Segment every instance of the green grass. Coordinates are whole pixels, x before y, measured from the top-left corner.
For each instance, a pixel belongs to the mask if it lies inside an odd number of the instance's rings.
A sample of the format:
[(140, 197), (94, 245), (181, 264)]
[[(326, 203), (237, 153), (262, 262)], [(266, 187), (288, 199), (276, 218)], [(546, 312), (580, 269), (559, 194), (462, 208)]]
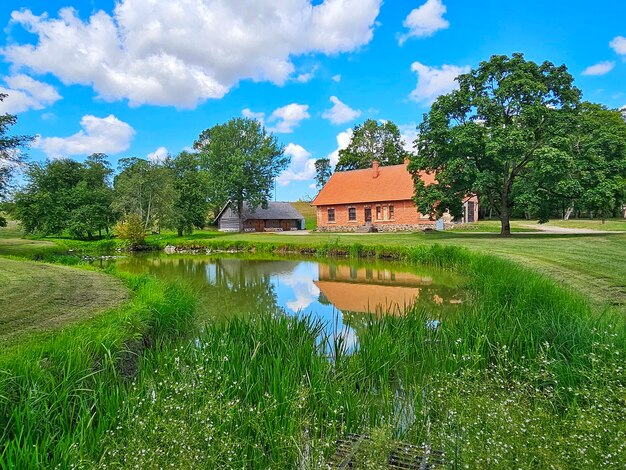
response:
[[(459, 271), (467, 278), (471, 301), (464, 304), (454, 318), (446, 320), (437, 334), (428, 328), (429, 311), (416, 311), (404, 317), (386, 317), (376, 322), (363, 322), (358, 332), (360, 347), (353, 355), (342, 354), (342, 339), (315, 340), (322, 330), (320, 323), (305, 319), (296, 320), (284, 316), (239, 318), (227, 323), (209, 323), (200, 335), (198, 344), (184, 343), (173, 349), (150, 352), (133, 387), (137, 387), (107, 438), (104, 456), (97, 464), (105, 468), (153, 468), (175, 466), (182, 468), (321, 468), (334, 449), (334, 440), (349, 432), (383, 435), (382, 441), (394, 439), (444, 450), (449, 468), (617, 468), (626, 462), (624, 407), (626, 376), (622, 358), (626, 347), (626, 331), (622, 316), (596, 316), (582, 297), (559, 287), (551, 280), (507, 261), (448, 247), (421, 247), (405, 250), (389, 249), (386, 254)], [(365, 455), (362, 468), (372, 468)]]
[(103, 453), (102, 443), (107, 431), (111, 429), (129, 393), (128, 380), (137, 374), (140, 358), (147, 348), (154, 347), (164, 339), (175, 337), (187, 329), (193, 315), (194, 301), (190, 294), (177, 286), (166, 286), (150, 278), (124, 275), (120, 274), (133, 293), (132, 299), (120, 306), (79, 325), (69, 326), (62, 331), (18, 342), (0, 351), (0, 468), (4, 470), (16, 468), (68, 468), (87, 458), (92, 460)]
[(290, 203), (304, 216), (305, 220), (305, 228), (308, 230), (312, 230), (316, 229), (317, 225), (317, 221), (316, 208), (311, 206), (309, 202), (299, 201)]
[[(258, 253), (301, 253), (316, 256), (371, 257), (426, 264), (460, 273), (467, 281), (468, 301), (434, 333), (427, 326), (429, 311), (416, 311), (404, 317), (385, 317), (376, 322), (358, 322), (359, 349), (352, 355), (344, 354), (341, 337), (318, 341), (322, 325), (306, 319), (292, 319), (284, 316), (237, 318), (227, 323), (208, 323), (195, 341), (164, 342), (186, 328), (193, 308), (187, 294), (145, 278), (126, 279), (135, 294), (131, 303), (44, 341), (18, 345), (0, 354), (0, 468), (67, 467), (75, 463), (87, 468), (319, 468), (334, 449), (333, 442), (347, 431), (375, 434), (383, 450), (391, 438), (444, 450), (450, 468), (620, 468), (626, 463), (626, 422), (623, 418), (626, 393), (626, 329), (623, 311), (606, 308), (610, 302), (623, 309), (626, 296), (625, 234), (566, 235), (520, 234), (505, 240), (491, 234), (457, 233), (345, 235), (317, 234), (298, 236), (274, 234), (225, 235), (201, 232), (182, 240), (166, 234), (149, 238), (149, 242), (162, 248), (167, 242), (191, 248), (236, 249)], [(364, 455), (361, 468), (374, 468)]]
[(61, 328), (69, 324), (90, 319), (124, 302), (128, 297), (128, 290), (119, 279), (98, 272), (13, 259), (0, 258), (0, 347), (15, 341), (22, 337)]
[(559, 220), (553, 220), (543, 225), (547, 227), (553, 226), (558, 227), (578, 229), (587, 229), (605, 231), (626, 231), (626, 219), (622, 218), (617, 218), (615, 219), (607, 219), (604, 223), (598, 219), (571, 219), (567, 221)]

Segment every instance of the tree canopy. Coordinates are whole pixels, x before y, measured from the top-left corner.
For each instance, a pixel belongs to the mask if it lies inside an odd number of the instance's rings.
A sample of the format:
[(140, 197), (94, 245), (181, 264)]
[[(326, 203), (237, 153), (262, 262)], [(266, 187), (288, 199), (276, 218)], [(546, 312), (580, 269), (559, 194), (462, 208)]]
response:
[(398, 126), (391, 121), (380, 122), (369, 118), (364, 123), (355, 126), (349, 145), (345, 149), (339, 150), (339, 160), (334, 170), (341, 171), (369, 168), (375, 159), (382, 166), (401, 164), (408, 158), (410, 153), (405, 149)]
[[(415, 174), (415, 200), (421, 212), (438, 216), (448, 209), (454, 217), (461, 217), (463, 200), (469, 195), (476, 195), (491, 205), (501, 218), (501, 235), (510, 235), (510, 216), (522, 185), (515, 184), (521, 181), (527, 183), (522, 192), (527, 194), (535, 189), (528, 184), (538, 175), (554, 189), (570, 174), (575, 165), (568, 139), (575, 119), (580, 94), (565, 66), (556, 66), (549, 62), (539, 64), (525, 60), (521, 53), (511, 56), (494, 56), (488, 61), (482, 62), (477, 69), (457, 77), (459, 88), (437, 99), (419, 127), (418, 152), (408, 168)], [(416, 174), (420, 171), (435, 172), (436, 184), (426, 186)]]
[(156, 229), (173, 226), (173, 204), (176, 197), (173, 181), (172, 170), (163, 164), (133, 157), (121, 159), (119, 163), (119, 172), (114, 181), (114, 195), (113, 208), (118, 212), (124, 215), (137, 214), (143, 222), (145, 230)]
[(26, 172), (27, 185), (16, 194), (14, 212), (27, 233), (38, 233), (44, 235), (61, 234), (67, 231), (70, 235), (80, 238), (87, 237), (92, 238), (95, 232), (108, 231), (115, 220), (111, 207), (112, 193), (109, 180), (111, 171), (105, 156), (101, 154), (93, 154), (83, 163), (68, 159), (61, 159), (28, 165)]
[(217, 125), (202, 132), (193, 147), (199, 151), (203, 167), (206, 171), (210, 192), (209, 196), (212, 208), (219, 211), (230, 199), (236, 207), (241, 220), (245, 202), (253, 210), (260, 206), (266, 207), (273, 190), (276, 178), (289, 164), (290, 158), (284, 154), (284, 149), (273, 135), (267, 132), (258, 121), (246, 118), (234, 118), (223, 124)]
[(326, 158), (321, 159), (317, 159), (315, 162), (316, 175), (315, 178), (317, 188), (322, 188), (330, 178), (332, 174), (332, 170), (330, 162), (330, 159)]
[[(29, 136), (16, 136), (7, 135), (11, 127), (17, 123), (17, 116), (9, 114), (0, 115), (0, 203), (6, 198), (10, 180), (15, 170), (24, 160), (24, 156), (21, 150), (29, 145), (33, 138)], [(0, 92), (0, 103), (8, 96)], [(5, 219), (0, 216), (0, 226), (6, 225)]]
[(201, 228), (205, 226), (209, 208), (208, 196), (209, 192), (208, 174), (201, 170), (201, 160), (198, 154), (184, 151), (175, 157), (167, 159), (165, 165), (170, 169), (173, 179), (173, 188), (175, 192), (175, 198), (173, 202), (173, 225), (181, 236), (185, 233), (190, 234), (194, 228)]

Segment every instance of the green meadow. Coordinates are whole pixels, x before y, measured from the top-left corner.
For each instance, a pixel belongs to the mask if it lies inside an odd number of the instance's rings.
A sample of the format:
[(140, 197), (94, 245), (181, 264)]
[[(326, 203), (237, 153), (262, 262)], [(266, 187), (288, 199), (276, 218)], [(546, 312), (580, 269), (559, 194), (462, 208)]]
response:
[[(358, 323), (359, 347), (349, 355), (341, 338), (323, 334), (323, 325), (309, 317), (294, 318), (281, 314), (240, 317), (228, 322), (206, 321), (200, 331), (193, 327), (195, 295), (186, 286), (166, 284), (148, 276), (127, 275), (112, 267), (100, 274), (85, 266), (77, 254), (116, 248), (116, 241), (89, 242), (20, 240), (17, 232), (0, 240), (0, 263), (21, 263), (26, 274), (34, 264), (115, 285), (119, 296), (116, 303), (11, 344), (0, 352), (0, 468), (321, 468), (334, 451), (336, 440), (347, 433), (368, 433), (375, 444), (356, 455), (359, 468), (385, 468), (387, 451), (399, 441), (445, 451), (445, 468), (617, 468), (626, 464), (626, 368), (626, 325), (623, 315), (626, 303), (626, 234), (571, 235), (519, 233), (506, 240), (490, 234), (456, 232), (415, 234), (332, 235), (228, 234), (201, 232), (182, 239), (166, 233), (149, 237), (148, 244), (161, 249), (168, 244), (195, 250), (236, 251), (242, 256), (279, 256), (369, 258), (430, 266), (460, 274), (467, 297), (456, 314), (434, 331), (429, 325), (429, 311), (416, 309), (401, 317), (389, 316)], [(46, 286), (31, 282), (31, 308), (38, 306), (44, 319), (51, 300), (35, 293)]]

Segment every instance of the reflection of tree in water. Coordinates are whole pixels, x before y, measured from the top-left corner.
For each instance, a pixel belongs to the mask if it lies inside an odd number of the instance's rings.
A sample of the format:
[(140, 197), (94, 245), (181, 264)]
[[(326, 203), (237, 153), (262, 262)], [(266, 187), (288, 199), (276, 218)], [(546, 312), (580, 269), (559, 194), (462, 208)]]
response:
[(238, 315), (263, 314), (272, 314), (281, 310), (277, 304), (277, 298), (274, 286), (271, 281), (271, 272), (260, 270), (251, 269), (248, 263), (232, 259), (217, 259), (215, 263), (215, 277), (212, 284), (207, 285), (206, 307), (205, 311), (211, 315), (222, 317), (230, 317)]
[(190, 257), (156, 257), (134, 256), (119, 262), (120, 268), (133, 273), (148, 273), (168, 281), (181, 281), (193, 289), (198, 299), (198, 311), (201, 316), (231, 317), (237, 315), (272, 313), (272, 314), (283, 310), (277, 306), (277, 298), (274, 286), (271, 281), (271, 276), (278, 268), (287, 269), (291, 266), (277, 266), (275, 262), (257, 262), (232, 258), (212, 259), (202, 259)]

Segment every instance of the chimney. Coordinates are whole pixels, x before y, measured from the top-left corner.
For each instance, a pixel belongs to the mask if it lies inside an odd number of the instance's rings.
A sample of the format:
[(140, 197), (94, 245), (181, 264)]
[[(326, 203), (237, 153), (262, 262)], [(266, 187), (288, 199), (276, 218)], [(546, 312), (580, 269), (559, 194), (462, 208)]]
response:
[(373, 178), (377, 178), (379, 175), (379, 162), (376, 160), (375, 159), (372, 163), (373, 174)]

